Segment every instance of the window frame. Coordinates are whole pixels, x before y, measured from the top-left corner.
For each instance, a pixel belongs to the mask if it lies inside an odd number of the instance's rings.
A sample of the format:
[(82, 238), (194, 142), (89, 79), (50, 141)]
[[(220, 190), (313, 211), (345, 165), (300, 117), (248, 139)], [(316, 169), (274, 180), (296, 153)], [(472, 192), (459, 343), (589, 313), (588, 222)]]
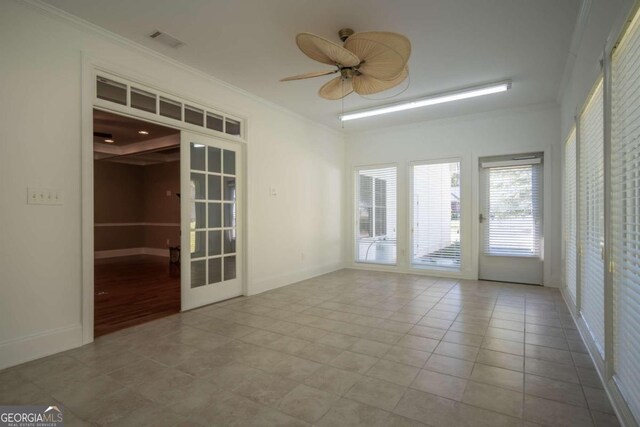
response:
[[(579, 225), (577, 228), (578, 256), (580, 260), (578, 264), (580, 285), (580, 303), (579, 314), (586, 327), (601, 361), (605, 359), (605, 315), (603, 306), (601, 319), (587, 319), (594, 313), (590, 310), (595, 306), (584, 302), (590, 301), (601, 292), (604, 306), (605, 283), (608, 267), (605, 263), (605, 253), (607, 245), (606, 229), (608, 220), (605, 216), (606, 207), (605, 202), (605, 181), (607, 173), (607, 160), (604, 155), (605, 147), (605, 140), (604, 117), (606, 108), (604, 94), (605, 79), (602, 71), (597, 77), (580, 109), (576, 120), (580, 138), (578, 142), (580, 148), (577, 152), (576, 164), (578, 169), (577, 196), (577, 221)], [(590, 179), (594, 176), (582, 174), (588, 169), (592, 169), (595, 165), (589, 164), (583, 169), (583, 157), (593, 153), (587, 152), (588, 148), (585, 144), (584, 125), (584, 118), (591, 108), (601, 105), (602, 111), (602, 116), (599, 121), (602, 126), (602, 182), (594, 185), (602, 187), (602, 201), (596, 205), (600, 210), (598, 217), (602, 217), (602, 226), (600, 230), (601, 241), (600, 246), (601, 259), (602, 267), (601, 289), (594, 289), (598, 285), (588, 286), (587, 282), (590, 278), (589, 272), (593, 273), (599, 268), (592, 264), (586, 263), (589, 249), (596, 253), (598, 248), (587, 247), (594, 227), (599, 227), (600, 219), (592, 220), (594, 186)], [(597, 103), (596, 95), (600, 89), (602, 93), (601, 103)], [(602, 335), (602, 342), (597, 341), (600, 331)]]
[[(575, 122), (563, 143), (563, 151), (562, 155), (563, 159), (562, 166), (563, 170), (562, 177), (563, 186), (562, 191), (562, 206), (563, 254), (562, 262), (563, 266), (562, 271), (563, 275), (562, 280), (563, 286), (569, 293), (575, 306), (580, 299), (579, 284), (579, 261), (578, 216), (579, 212), (578, 187), (578, 129)], [(569, 176), (567, 170), (568, 161), (567, 158), (570, 143), (573, 143), (573, 177)], [(573, 289), (570, 291), (568, 281), (569, 273), (568, 264), (570, 253), (574, 259), (573, 272)], [(572, 237), (570, 223), (573, 223), (573, 230), (576, 234)], [(573, 198), (571, 199), (569, 191), (573, 190)], [(572, 187), (568, 186), (570, 178), (572, 181)]]
[[(91, 73), (92, 79), (90, 86), (91, 97), (93, 107), (98, 109), (141, 118), (141, 119), (183, 129), (192, 132), (210, 135), (229, 141), (247, 143), (248, 125), (248, 119), (239, 115), (226, 112), (222, 109), (208, 105), (208, 103), (175, 93), (170, 92), (130, 76), (126, 76), (102, 66), (94, 66)], [(123, 85), (126, 92), (126, 100), (124, 104), (114, 101), (105, 99), (98, 96), (98, 82), (101, 79), (107, 80), (119, 85)], [(155, 111), (152, 112), (132, 106), (132, 90), (143, 91), (155, 96)], [(180, 105), (181, 119), (161, 114), (160, 104), (162, 100)], [(185, 120), (188, 108), (203, 110), (203, 124), (194, 124)], [(223, 117), (223, 127), (221, 131), (212, 129), (207, 126), (207, 112)], [(226, 132), (226, 124), (228, 120), (239, 123), (240, 134), (231, 134)]]
[[(394, 162), (395, 163), (369, 164), (358, 165), (352, 168), (352, 196), (351, 200), (352, 218), (353, 229), (351, 234), (352, 244), (352, 262), (356, 265), (372, 265), (384, 267), (396, 267), (400, 266), (399, 257), (402, 242), (398, 231), (399, 195), (400, 182), (399, 177), (400, 168), (398, 163)], [(396, 174), (396, 201), (395, 205), (396, 215), (395, 228), (396, 232), (396, 255), (394, 263), (384, 263), (372, 261), (362, 261), (358, 259), (358, 243), (357, 234), (360, 230), (359, 211), (360, 189), (359, 173), (364, 170), (381, 169), (387, 168), (395, 168)], [(375, 236), (375, 225), (372, 218), (372, 231)], [(375, 209), (374, 204), (371, 208)]]
[[(604, 256), (605, 270), (604, 293), (604, 361), (597, 360), (598, 367), (605, 383), (605, 388), (611, 395), (618, 416), (622, 425), (634, 425), (640, 421), (640, 415), (632, 413), (637, 407), (633, 409), (628, 399), (635, 397), (626, 395), (623, 382), (618, 373), (618, 347), (616, 339), (618, 332), (618, 313), (621, 307), (616, 307), (620, 294), (618, 252), (615, 245), (620, 242), (614, 241), (618, 236), (618, 230), (614, 226), (616, 201), (613, 196), (618, 187), (619, 181), (614, 180), (614, 162), (619, 159), (614, 156), (614, 133), (613, 127), (614, 121), (614, 55), (629, 32), (633, 30), (640, 18), (640, 2), (636, 1), (625, 16), (625, 20), (616, 37), (612, 37), (608, 40), (605, 50), (603, 67), (604, 81), (603, 85), (604, 97), (604, 216), (605, 223), (604, 232)], [(618, 226), (624, 226), (623, 220)]]

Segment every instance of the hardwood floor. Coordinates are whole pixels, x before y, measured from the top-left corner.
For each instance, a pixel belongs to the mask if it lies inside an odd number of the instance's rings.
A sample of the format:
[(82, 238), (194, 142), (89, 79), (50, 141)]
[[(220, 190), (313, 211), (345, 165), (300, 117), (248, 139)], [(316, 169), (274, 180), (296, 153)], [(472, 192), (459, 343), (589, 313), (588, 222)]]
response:
[(167, 258), (146, 255), (95, 260), (94, 315), (94, 336), (96, 337), (173, 314), (180, 312), (180, 274), (179, 267), (175, 265), (171, 266)]

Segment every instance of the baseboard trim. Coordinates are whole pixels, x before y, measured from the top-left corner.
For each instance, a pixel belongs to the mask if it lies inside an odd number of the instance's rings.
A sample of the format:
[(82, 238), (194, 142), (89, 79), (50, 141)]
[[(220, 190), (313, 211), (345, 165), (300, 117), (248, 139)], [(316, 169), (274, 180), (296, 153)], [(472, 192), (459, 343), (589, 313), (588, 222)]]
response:
[(589, 355), (593, 362), (597, 373), (604, 387), (605, 391), (620, 422), (623, 427), (638, 427), (638, 423), (635, 420), (632, 413), (613, 378), (607, 379), (604, 374), (604, 362), (598, 351), (596, 344), (593, 340), (586, 324), (576, 309), (571, 296), (567, 291), (566, 286), (562, 286), (560, 289), (563, 299), (568, 308), (589, 353)]
[(95, 251), (94, 255), (96, 259), (104, 259), (109, 258), (129, 256), (140, 255), (151, 255), (163, 257), (169, 257), (169, 248), (153, 248), (141, 247), (139, 248), (132, 248), (111, 250)]
[(390, 272), (394, 273), (426, 276), (444, 279), (477, 280), (477, 277), (465, 270), (457, 271), (450, 271), (445, 269), (413, 268), (406, 268), (395, 265), (386, 266), (382, 264), (350, 262), (345, 268), (364, 271)]
[(81, 324), (74, 324), (74, 325), (50, 330), (28, 336), (6, 341), (0, 343), (0, 369), (6, 368), (17, 365), (67, 350), (77, 347), (82, 346), (82, 328)]
[(298, 282), (346, 268), (345, 263), (336, 263), (323, 266), (302, 270), (285, 274), (284, 275), (274, 276), (249, 283), (246, 295), (249, 296), (254, 295)]

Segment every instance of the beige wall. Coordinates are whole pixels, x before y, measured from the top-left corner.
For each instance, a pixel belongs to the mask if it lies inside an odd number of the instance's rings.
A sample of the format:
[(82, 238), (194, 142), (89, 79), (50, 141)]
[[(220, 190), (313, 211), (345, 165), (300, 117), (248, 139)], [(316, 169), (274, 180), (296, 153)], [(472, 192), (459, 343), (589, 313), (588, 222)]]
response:
[(104, 161), (95, 161), (94, 166), (94, 217), (96, 223), (127, 223), (144, 222), (144, 204), (140, 202), (144, 183), (144, 168), (136, 165), (129, 165)]
[[(143, 186), (144, 198), (144, 223), (180, 224), (180, 200), (177, 196), (180, 190), (180, 161), (144, 166), (144, 182)], [(180, 241), (180, 226), (144, 226), (144, 247), (153, 248), (164, 248), (179, 245)], [(171, 192), (167, 196), (167, 191)]]
[[(144, 183), (143, 181), (144, 200), (143, 209), (145, 222), (168, 223), (179, 223), (180, 219), (180, 200), (176, 194), (180, 192), (180, 166), (179, 161), (143, 166)], [(171, 195), (167, 196), (167, 191), (171, 191)]]
[(103, 251), (125, 249), (129, 249), (145, 247), (145, 227), (141, 226), (114, 226), (104, 227), (96, 226), (94, 230), (95, 242), (95, 251)]
[[(145, 166), (124, 164), (97, 160), (94, 164), (94, 213), (96, 226), (94, 230), (95, 251), (102, 251), (137, 248), (154, 248), (161, 249), (179, 244), (180, 232), (180, 200), (176, 195), (179, 191), (179, 161)], [(120, 223), (125, 224), (137, 223), (139, 225), (112, 225)], [(170, 226), (158, 224), (175, 224)], [(110, 226), (100, 226), (106, 223)]]

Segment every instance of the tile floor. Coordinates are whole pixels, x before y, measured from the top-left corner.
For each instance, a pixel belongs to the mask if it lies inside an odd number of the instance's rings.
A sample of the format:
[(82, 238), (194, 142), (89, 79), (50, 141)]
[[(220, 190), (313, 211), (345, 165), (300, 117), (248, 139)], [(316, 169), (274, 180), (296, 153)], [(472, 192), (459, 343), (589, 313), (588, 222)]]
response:
[(258, 295), (236, 299), (183, 313), (101, 337), (91, 344), (0, 372), (0, 404), (62, 404), (66, 410), (66, 425), (171, 426), (509, 426), (564, 425), (581, 426), (614, 426), (618, 423), (583, 344), (558, 290), (529, 286), (439, 279), (421, 276), (343, 270)]

